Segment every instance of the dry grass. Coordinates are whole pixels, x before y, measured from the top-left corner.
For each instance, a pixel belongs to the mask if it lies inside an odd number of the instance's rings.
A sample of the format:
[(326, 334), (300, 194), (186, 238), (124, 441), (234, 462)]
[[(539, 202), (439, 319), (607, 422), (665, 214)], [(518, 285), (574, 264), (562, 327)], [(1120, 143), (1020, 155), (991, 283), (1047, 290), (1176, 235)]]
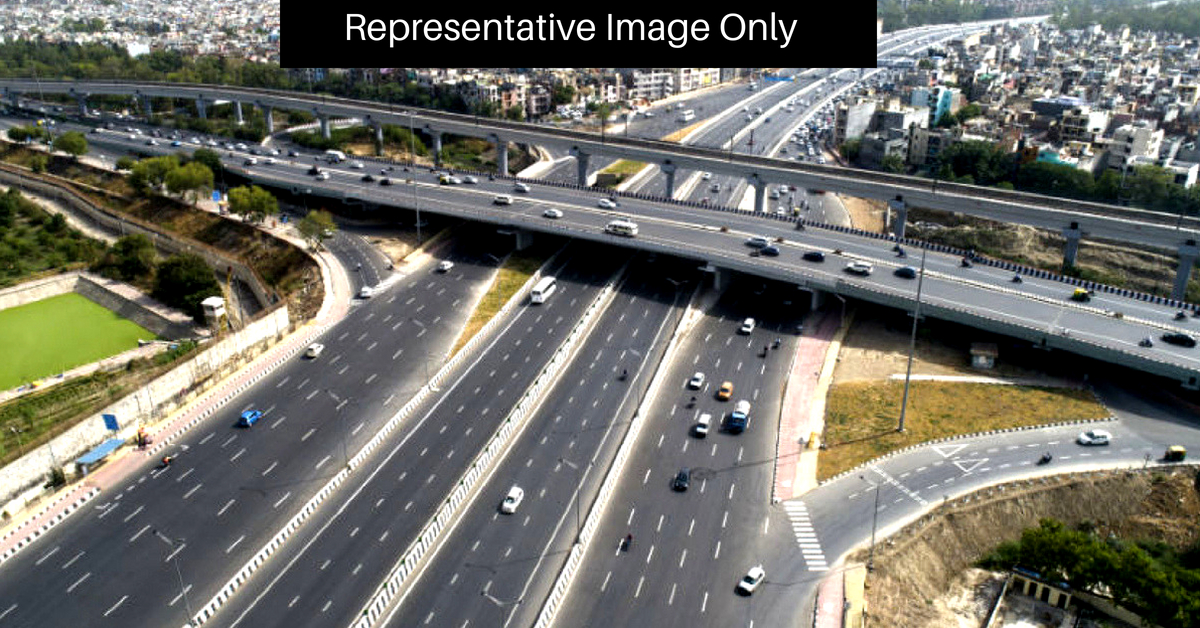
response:
[(674, 142), (679, 142), (690, 133), (706, 121), (701, 119), (700, 121), (669, 134), (662, 138), (663, 141)]
[(1103, 418), (1110, 414), (1088, 390), (942, 382), (913, 382), (910, 391), (905, 433), (896, 432), (903, 391), (903, 381), (849, 382), (831, 387), (827, 400), (826, 427), (823, 441), (829, 448), (820, 455), (818, 478), (825, 479), (892, 451), (920, 443), (951, 436), (1011, 427), (1027, 426), (1081, 419)]
[(478, 333), (480, 329), (498, 313), (500, 309), (528, 280), (542, 265), (549, 257), (549, 252), (544, 247), (536, 245), (528, 250), (511, 255), (497, 273), (491, 285), (466, 324), (450, 355), (455, 355), (466, 343)]
[(600, 171), (606, 173), (615, 174), (622, 177), (631, 176), (635, 174), (645, 167), (646, 163), (627, 160), (619, 160)]

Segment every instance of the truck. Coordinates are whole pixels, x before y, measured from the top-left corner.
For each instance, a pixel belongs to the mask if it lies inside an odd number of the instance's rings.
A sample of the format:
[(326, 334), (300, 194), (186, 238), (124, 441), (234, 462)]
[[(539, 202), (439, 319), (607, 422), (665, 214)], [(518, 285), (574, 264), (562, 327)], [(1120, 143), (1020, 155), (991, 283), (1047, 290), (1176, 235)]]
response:
[(327, 161), (331, 163), (339, 163), (346, 160), (346, 156), (344, 152), (339, 151), (335, 150), (327, 150), (325, 154)]
[(730, 433), (741, 433), (748, 427), (751, 404), (745, 400), (739, 400), (735, 405), (734, 410), (730, 413), (727, 423), (727, 428)]

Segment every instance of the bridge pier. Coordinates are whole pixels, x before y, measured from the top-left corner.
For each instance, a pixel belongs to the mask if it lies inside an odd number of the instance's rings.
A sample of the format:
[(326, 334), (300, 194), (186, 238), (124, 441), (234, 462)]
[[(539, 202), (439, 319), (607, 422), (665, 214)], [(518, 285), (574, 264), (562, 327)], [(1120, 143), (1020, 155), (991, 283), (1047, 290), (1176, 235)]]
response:
[(497, 151), (497, 164), (498, 174), (505, 176), (509, 176), (508, 155), (508, 149), (507, 142), (499, 137), (496, 143)]
[(714, 265), (710, 262), (706, 262), (704, 266), (699, 267), (699, 270), (710, 275), (712, 279), (712, 288), (719, 291), (724, 289), (727, 279), (723, 276), (722, 269)]
[(139, 95), (139, 98), (142, 102), (145, 112), (145, 116), (148, 123), (152, 119), (153, 115), (152, 101), (151, 97), (147, 96), (143, 96)]
[(675, 175), (677, 168), (674, 164), (667, 162), (659, 165), (660, 171), (666, 176), (666, 197), (670, 198), (674, 198), (674, 193)]
[(826, 302), (827, 293), (821, 290), (815, 289), (811, 289), (810, 310), (814, 312), (820, 309)]
[(518, 250), (525, 250), (533, 244), (534, 240), (534, 232), (522, 229), (515, 230), (516, 248)]
[(318, 114), (318, 118), (320, 127), (321, 135), (323, 139), (331, 139), (331, 130), (328, 115), (322, 114)]
[(378, 122), (372, 122), (375, 133), (376, 155), (379, 156), (383, 156), (383, 145), (384, 137), (382, 124)]
[(240, 101), (235, 100), (233, 103), (235, 107), (235, 114), (236, 124), (240, 126), (244, 124), (244, 120), (242, 108)]
[(19, 97), (19, 93), (16, 91), (5, 87), (5, 95), (9, 98), (11, 106), (14, 108), (20, 108)]
[(441, 162), (442, 142), (442, 133), (439, 131), (435, 131), (429, 128), (429, 132), (433, 139), (434, 157), (434, 162), (436, 166), (440, 166)]
[(203, 98), (196, 98), (196, 106), (199, 119), (207, 119), (205, 102)]
[(1072, 222), (1069, 227), (1065, 228), (1062, 233), (1066, 241), (1064, 252), (1063, 268), (1067, 268), (1075, 266), (1080, 241), (1082, 233), (1077, 222)]
[(79, 112), (81, 116), (88, 116), (87, 95), (83, 94), (77, 94), (75, 95), (79, 108)]
[(1190, 239), (1183, 244), (1178, 248), (1179, 258), (1179, 265), (1172, 293), (1171, 298), (1177, 300), (1183, 300), (1186, 294), (1188, 281), (1189, 281), (1192, 269), (1200, 253), (1200, 247), (1197, 246), (1197, 241)]
[(755, 192), (754, 207), (754, 211), (757, 213), (762, 213), (766, 197), (766, 182), (757, 175), (752, 175), (749, 180), (754, 187)]
[(897, 197), (888, 201), (888, 207), (890, 212), (894, 212), (892, 220), (892, 231), (897, 241), (901, 240), (905, 237), (905, 233), (907, 218), (907, 204), (901, 197)]
[(273, 107), (259, 103), (258, 107), (263, 111), (266, 123), (267, 133), (270, 134), (274, 132), (273, 111)]

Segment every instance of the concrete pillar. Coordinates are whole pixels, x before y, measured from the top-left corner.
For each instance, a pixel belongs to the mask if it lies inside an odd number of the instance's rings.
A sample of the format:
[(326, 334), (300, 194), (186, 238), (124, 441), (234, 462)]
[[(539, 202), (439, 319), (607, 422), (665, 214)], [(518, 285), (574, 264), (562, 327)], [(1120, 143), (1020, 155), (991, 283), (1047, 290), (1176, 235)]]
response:
[(331, 139), (331, 132), (328, 115), (318, 114), (318, 118), (321, 132), (322, 138), (327, 139)]
[(892, 231), (897, 241), (902, 240), (905, 236), (905, 230), (907, 218), (907, 203), (900, 197), (888, 200), (888, 205), (889, 211), (894, 212), (892, 219)]
[(669, 163), (660, 164), (660, 171), (666, 176), (666, 196), (669, 198), (674, 198), (674, 187), (676, 167), (674, 164)]
[(152, 99), (147, 96), (138, 96), (142, 101), (145, 110), (145, 114), (147, 121), (151, 120), (153, 115), (152, 103)]
[(811, 291), (810, 310), (814, 312), (820, 309), (824, 304), (826, 300), (826, 292), (815, 289)]
[(242, 102), (234, 100), (235, 112), (235, 117), (237, 125), (243, 125), (244, 121), (241, 103)]
[(273, 108), (270, 106), (260, 104), (259, 107), (264, 113), (268, 135), (269, 134), (274, 132), (273, 113)]
[(383, 155), (383, 146), (384, 136), (382, 124), (378, 122), (372, 122), (375, 133), (376, 155), (381, 156)]
[(518, 229), (515, 234), (516, 238), (516, 250), (524, 250), (533, 244), (534, 240), (534, 232), (522, 229)]
[(584, 187), (588, 186), (588, 174), (590, 159), (590, 154), (582, 152), (578, 147), (573, 147), (568, 150), (569, 155), (575, 158), (577, 163), (577, 185)]
[(206, 119), (206, 107), (205, 102), (203, 98), (197, 98), (196, 105), (198, 113), (198, 117), (201, 119)]
[(1069, 227), (1065, 228), (1062, 233), (1066, 240), (1063, 264), (1064, 268), (1075, 266), (1079, 244), (1082, 233), (1077, 222), (1072, 222)]
[(1188, 240), (1179, 247), (1179, 265), (1172, 293), (1171, 298), (1177, 300), (1182, 300), (1186, 294), (1187, 286), (1193, 266), (1200, 255), (1200, 247), (1197, 246), (1197, 240)]
[(498, 174), (505, 176), (509, 175), (508, 160), (508, 151), (507, 142), (501, 138), (496, 144), (497, 148), (498, 170)]
[(763, 210), (766, 197), (766, 182), (755, 175), (750, 180), (753, 185), (755, 190), (754, 209), (755, 213), (761, 213)]
[(79, 111), (81, 116), (88, 116), (87, 96), (82, 94), (76, 94), (76, 99), (79, 107)]
[(429, 130), (429, 133), (432, 135), (434, 152), (434, 157), (435, 165), (440, 165), (440, 156), (442, 149), (442, 133), (438, 131)]
[(6, 94), (10, 100), (11, 106), (18, 109), (20, 105), (19, 100), (19, 93), (13, 90), (6, 89)]

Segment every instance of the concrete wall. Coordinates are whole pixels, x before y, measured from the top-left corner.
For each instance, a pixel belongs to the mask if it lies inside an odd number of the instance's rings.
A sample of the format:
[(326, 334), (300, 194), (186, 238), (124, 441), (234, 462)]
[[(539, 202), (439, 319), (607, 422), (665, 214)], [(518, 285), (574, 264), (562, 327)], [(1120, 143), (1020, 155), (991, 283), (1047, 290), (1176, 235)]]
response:
[[(0, 474), (0, 503), (5, 505), (1, 517), (20, 509), (30, 500), (40, 495), (40, 491), (30, 490), (45, 481), (50, 470), (54, 466), (65, 467), (69, 477), (75, 472), (73, 460), (108, 439), (115, 437), (131, 439), (140, 425), (150, 425), (169, 416), (176, 409), (199, 396), (225, 377), (233, 373), (290, 332), (287, 306), (283, 305), (266, 313), (240, 331), (208, 344), (197, 355), (156, 379), (146, 386), (95, 413), (48, 443), (42, 445), (5, 467)], [(115, 435), (105, 429), (102, 414), (114, 414), (122, 428)]]
[[(185, 315), (169, 316), (166, 306), (156, 303), (149, 303), (149, 297), (119, 282), (80, 272), (71, 272), (53, 277), (31, 281), (0, 291), (0, 310), (24, 305), (71, 292), (75, 292), (162, 337), (174, 340), (195, 335), (191, 319)], [(165, 310), (160, 313), (154, 309)]]

